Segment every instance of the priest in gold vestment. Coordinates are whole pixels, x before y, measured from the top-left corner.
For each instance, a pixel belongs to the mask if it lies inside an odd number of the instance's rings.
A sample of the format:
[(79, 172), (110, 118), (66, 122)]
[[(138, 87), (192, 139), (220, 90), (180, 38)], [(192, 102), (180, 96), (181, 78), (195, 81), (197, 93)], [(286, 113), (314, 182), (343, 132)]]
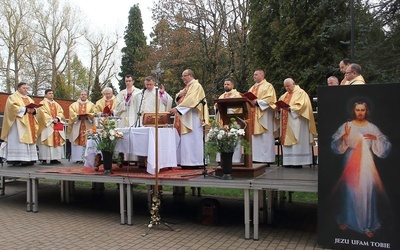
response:
[(312, 147), (314, 144), (314, 139), (317, 135), (316, 127), (313, 114), (311, 102), (308, 94), (297, 85), (291, 77), (284, 80), (284, 86), (287, 92), (278, 99), (281, 100), (291, 107), (281, 109), (280, 120), (281, 125), (280, 132), (280, 140), (283, 147), (283, 166), (288, 167), (302, 167), (302, 165), (312, 164)]
[[(96, 103), (96, 114), (99, 115), (113, 115), (116, 104), (116, 97), (114, 96), (112, 88), (108, 87), (105, 87), (102, 91), (103, 97), (99, 100)], [(104, 113), (104, 111), (109, 111), (108, 113)]]
[(25, 107), (29, 104), (34, 103), (33, 99), (27, 96), (28, 92), (28, 87), (26, 83), (22, 82), (17, 85), (17, 91), (9, 96), (6, 102), (3, 122), (1, 134), (1, 139), (5, 141), (1, 147), (1, 156), (7, 159), (7, 162), (14, 165), (33, 165), (38, 159), (36, 147), (38, 125), (35, 115), (38, 109)]
[(87, 99), (87, 91), (81, 91), (80, 95), (80, 99), (73, 103), (69, 107), (69, 119), (67, 133), (68, 138), (71, 143), (71, 156), (70, 160), (79, 163), (83, 163), (85, 150), (87, 139), (86, 130), (91, 129), (95, 112), (95, 105)]
[(251, 110), (250, 118), (253, 124), (251, 128), (252, 134), (252, 154), (254, 162), (268, 163), (275, 162), (275, 142), (274, 131), (277, 131), (278, 126), (275, 122), (275, 111), (276, 93), (273, 85), (265, 80), (264, 70), (256, 70), (253, 75), (255, 83), (248, 91), (252, 93), (258, 98), (250, 101), (255, 105)]
[(204, 90), (200, 83), (194, 77), (193, 70), (187, 69), (183, 71), (182, 76), (183, 81), (186, 85), (184, 89), (177, 93), (175, 100), (178, 105), (170, 110), (171, 114), (175, 115), (174, 127), (176, 128), (181, 137), (180, 143), (177, 152), (177, 162), (183, 167), (199, 167), (204, 166), (204, 154), (203, 131), (203, 125), (208, 124), (209, 116), (208, 107), (206, 103), (198, 104), (205, 96)]
[[(229, 78), (226, 78), (224, 82), (224, 93), (220, 95), (218, 99), (235, 98), (240, 98), (242, 97), (240, 93), (233, 87), (235, 87), (233, 79)], [(236, 147), (233, 155), (232, 162), (236, 163), (240, 163), (241, 161), (242, 151), (242, 147), (240, 141)], [(227, 110), (227, 114), (239, 114), (243, 112), (242, 108), (228, 108)], [(220, 118), (220, 113), (218, 110), (218, 106), (219, 105), (215, 104), (216, 114), (215, 118), (216, 122), (220, 125), (224, 124), (223, 123)], [(216, 161), (220, 161), (220, 156), (221, 155), (217, 154), (216, 159)]]
[(64, 112), (61, 106), (54, 99), (54, 93), (52, 89), (45, 90), (45, 95), (44, 99), (39, 103), (44, 105), (38, 109), (37, 119), (39, 124), (38, 137), (39, 158), (45, 166), (48, 160), (50, 164), (57, 164), (61, 163), (59, 160), (64, 157), (63, 145), (65, 144), (66, 138), (64, 130)]

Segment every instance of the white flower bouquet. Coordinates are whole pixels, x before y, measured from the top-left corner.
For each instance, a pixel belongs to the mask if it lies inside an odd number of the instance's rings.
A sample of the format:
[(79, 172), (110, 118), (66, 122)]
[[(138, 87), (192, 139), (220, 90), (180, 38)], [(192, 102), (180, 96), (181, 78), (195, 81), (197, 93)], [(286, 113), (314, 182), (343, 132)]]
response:
[[(234, 118), (231, 118), (229, 125), (217, 125), (215, 121), (211, 119), (210, 123), (212, 126), (209, 131), (207, 135), (206, 141), (206, 154), (215, 154), (216, 152), (225, 153), (234, 152), (235, 148), (240, 140), (245, 147), (247, 144), (245, 140), (241, 139), (245, 134), (244, 129), (241, 129), (239, 125)], [(244, 150), (246, 151), (246, 146)]]
[(118, 139), (122, 139), (123, 137), (123, 133), (119, 131), (116, 127), (116, 125), (115, 121), (107, 119), (104, 119), (99, 121), (99, 128), (95, 127), (94, 125), (91, 129), (86, 132), (88, 139), (90, 139), (94, 140), (97, 144), (97, 150), (104, 151), (114, 152), (116, 144)]

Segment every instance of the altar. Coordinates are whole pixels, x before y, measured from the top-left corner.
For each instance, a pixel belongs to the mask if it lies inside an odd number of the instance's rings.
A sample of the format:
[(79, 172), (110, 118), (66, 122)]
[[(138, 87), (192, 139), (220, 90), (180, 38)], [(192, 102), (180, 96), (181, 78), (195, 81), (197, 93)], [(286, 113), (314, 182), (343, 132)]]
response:
[[(123, 128), (117, 129), (123, 133), (123, 139), (118, 140), (116, 147), (116, 152), (120, 152), (124, 153), (124, 161), (130, 161), (136, 157), (134, 156), (143, 156), (147, 157), (147, 172), (151, 174), (155, 174), (156, 159), (155, 148), (155, 134), (156, 132), (154, 127), (140, 127), (136, 128), (130, 127), (132, 128)], [(177, 167), (177, 148), (180, 142), (180, 138), (175, 128), (158, 128), (158, 166), (159, 170), (163, 168), (172, 167)], [(94, 167), (95, 156), (101, 152), (96, 149), (96, 141), (89, 139), (88, 140), (84, 158), (85, 160), (84, 166), (95, 168)]]

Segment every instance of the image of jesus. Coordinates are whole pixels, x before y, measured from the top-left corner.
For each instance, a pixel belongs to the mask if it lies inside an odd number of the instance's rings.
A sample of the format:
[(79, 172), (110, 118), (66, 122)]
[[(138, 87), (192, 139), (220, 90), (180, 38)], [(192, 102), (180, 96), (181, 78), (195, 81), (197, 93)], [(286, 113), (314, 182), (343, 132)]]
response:
[(352, 112), (352, 118), (341, 126), (332, 137), (331, 148), (337, 154), (344, 154), (345, 158), (342, 174), (335, 187), (342, 190), (341, 210), (336, 219), (340, 229), (343, 230), (350, 229), (363, 234), (370, 238), (374, 237), (374, 232), (381, 227), (381, 222), (378, 217), (377, 204), (377, 193), (385, 194), (384, 187), (374, 161), (374, 155), (380, 158), (385, 158), (390, 154), (391, 144), (387, 136), (382, 133), (377, 126), (368, 121), (369, 108), (366, 102), (362, 101), (353, 103)]

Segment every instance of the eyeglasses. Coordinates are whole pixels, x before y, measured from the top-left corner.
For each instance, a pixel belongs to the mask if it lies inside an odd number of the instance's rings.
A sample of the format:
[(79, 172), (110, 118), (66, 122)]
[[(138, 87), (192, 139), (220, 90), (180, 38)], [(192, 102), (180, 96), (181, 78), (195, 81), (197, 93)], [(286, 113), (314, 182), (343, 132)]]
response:
[(345, 74), (349, 74), (355, 72), (353, 71), (348, 71), (350, 72), (345, 72)]
[(186, 77), (190, 75), (188, 75), (182, 75), (182, 77)]

